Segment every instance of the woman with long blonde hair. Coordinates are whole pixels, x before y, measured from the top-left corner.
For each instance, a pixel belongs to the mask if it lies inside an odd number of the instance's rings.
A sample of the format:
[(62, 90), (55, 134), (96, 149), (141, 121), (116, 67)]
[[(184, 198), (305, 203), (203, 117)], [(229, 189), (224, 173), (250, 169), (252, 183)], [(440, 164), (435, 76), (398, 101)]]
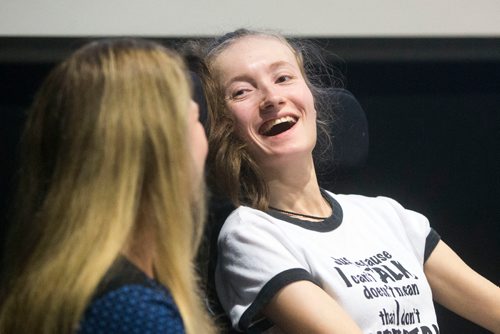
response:
[(136, 39), (118, 39), (91, 42), (78, 50), (53, 70), (43, 83), (32, 106), (23, 135), (17, 216), (8, 240), (3, 278), (0, 320), (0, 333), (62, 333), (102, 331), (107, 332), (163, 332), (212, 333), (214, 329), (201, 301), (193, 261), (199, 244), (204, 214), (203, 170), (207, 149), (206, 137), (198, 120), (198, 108), (191, 98), (191, 91), (184, 64), (176, 54), (154, 42)]

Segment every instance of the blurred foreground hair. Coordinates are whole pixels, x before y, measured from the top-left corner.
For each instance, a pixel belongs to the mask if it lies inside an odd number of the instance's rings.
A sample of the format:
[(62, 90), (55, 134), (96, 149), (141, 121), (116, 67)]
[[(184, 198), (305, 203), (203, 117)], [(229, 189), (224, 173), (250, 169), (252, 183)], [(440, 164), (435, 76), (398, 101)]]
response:
[(193, 262), (203, 229), (204, 209), (203, 184), (193, 185), (191, 156), (186, 141), (186, 130), (191, 91), (184, 64), (176, 54), (154, 42), (136, 39), (118, 39), (91, 42), (78, 50), (49, 74), (39, 91), (31, 108), (22, 139), (20, 179), (15, 220), (7, 243), (0, 318), (0, 333), (71, 333), (76, 331), (84, 311), (103, 276), (138, 233), (150, 230), (155, 239), (154, 271), (156, 279), (170, 290), (179, 309), (188, 333), (213, 333), (213, 328), (201, 301)]

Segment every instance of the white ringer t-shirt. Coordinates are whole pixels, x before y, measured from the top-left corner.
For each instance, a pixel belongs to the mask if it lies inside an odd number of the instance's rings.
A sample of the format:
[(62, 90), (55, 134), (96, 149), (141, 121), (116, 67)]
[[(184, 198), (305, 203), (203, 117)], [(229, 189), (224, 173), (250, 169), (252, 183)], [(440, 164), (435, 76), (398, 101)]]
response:
[(374, 198), (356, 195), (337, 195), (322, 191), (334, 210), (332, 216), (321, 222), (314, 222), (297, 219), (271, 210), (267, 213), (244, 206), (237, 208), (227, 219), (220, 232), (218, 240), (218, 258), (215, 277), (218, 296), (235, 329), (257, 333), (279, 332), (268, 319), (264, 318), (260, 312), (262, 308), (281, 288), (295, 281), (308, 280), (318, 285), (336, 300), (365, 333), (382, 334), (391, 333), (434, 334), (439, 332), (430, 288), (423, 271), (424, 262), (437, 244), (440, 238), (423, 215), (404, 208), (394, 200), (384, 197)]

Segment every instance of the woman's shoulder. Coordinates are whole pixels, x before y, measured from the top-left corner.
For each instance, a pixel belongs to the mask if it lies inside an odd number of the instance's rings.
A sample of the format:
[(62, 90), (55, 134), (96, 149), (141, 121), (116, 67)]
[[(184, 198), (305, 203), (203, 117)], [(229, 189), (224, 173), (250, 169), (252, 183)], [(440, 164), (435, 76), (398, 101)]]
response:
[(401, 204), (396, 200), (392, 198), (385, 196), (378, 195), (376, 196), (370, 196), (358, 194), (337, 194), (327, 190), (324, 190), (327, 194), (334, 198), (342, 207), (351, 205), (356, 206), (366, 206), (374, 208), (390, 208), (388, 207), (397, 208), (402, 208)]
[(392, 198), (384, 196), (380, 196), (372, 197), (360, 195), (337, 195), (329, 192), (341, 205), (345, 214), (351, 217), (358, 218), (362, 217), (364, 221), (372, 220), (382, 225), (389, 225), (393, 227), (403, 229), (411, 235), (423, 233), (425, 237), (429, 233), (430, 225), (429, 221), (426, 216), (421, 213), (408, 208), (404, 206), (398, 201)]
[(173, 300), (171, 296), (160, 292), (150, 287), (134, 284), (132, 285), (125, 285), (115, 290), (108, 292), (90, 304), (85, 313), (83, 320), (80, 325), (79, 333), (155, 333), (159, 332), (174, 333), (183, 333), (184, 331), (182, 320)]
[(124, 266), (110, 275), (106, 275), (95, 296), (86, 310), (80, 325), (79, 333), (111, 332), (116, 333), (154, 333), (158, 332), (177, 333), (184, 332), (181, 316), (169, 291), (159, 283), (149, 278), (137, 268), (133, 266), (130, 262), (126, 261)]
[(233, 210), (226, 219), (219, 233), (219, 241), (229, 238), (237, 238), (241, 236), (246, 238), (250, 235), (260, 235), (261, 233), (268, 234), (274, 234), (279, 229), (274, 225), (279, 222), (277, 219), (263, 211), (242, 205)]

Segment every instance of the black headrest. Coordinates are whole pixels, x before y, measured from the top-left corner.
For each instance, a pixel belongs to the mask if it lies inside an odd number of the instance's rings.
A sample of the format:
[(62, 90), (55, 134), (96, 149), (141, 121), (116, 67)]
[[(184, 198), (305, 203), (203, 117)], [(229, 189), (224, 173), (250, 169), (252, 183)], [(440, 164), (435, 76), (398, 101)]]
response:
[(208, 115), (207, 105), (201, 80), (199, 76), (194, 72), (190, 72), (191, 79), (193, 86), (193, 97), (194, 101), (198, 104), (199, 108), (199, 118), (201, 123), (206, 127)]
[(347, 90), (339, 88), (332, 88), (330, 91), (329, 101), (334, 118), (331, 127), (332, 144), (330, 153), (333, 158), (333, 165), (338, 173), (362, 167), (367, 159), (369, 147), (368, 122), (364, 110), (352, 93)]

